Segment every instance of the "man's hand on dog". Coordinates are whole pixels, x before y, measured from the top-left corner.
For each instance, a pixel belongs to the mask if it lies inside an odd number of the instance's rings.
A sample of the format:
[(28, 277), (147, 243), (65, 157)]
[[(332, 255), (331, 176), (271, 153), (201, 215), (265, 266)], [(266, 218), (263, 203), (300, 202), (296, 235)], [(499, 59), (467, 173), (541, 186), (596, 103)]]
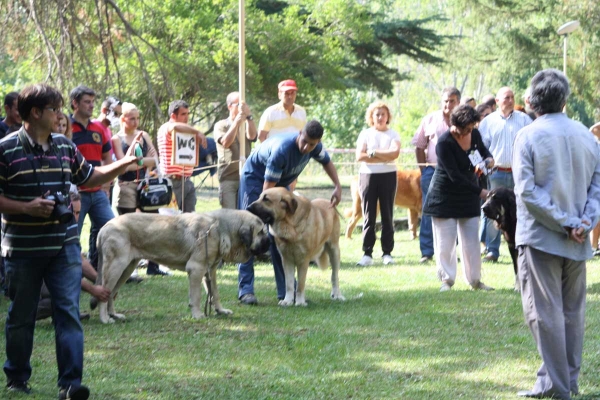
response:
[(336, 186), (336, 187), (333, 192), (331, 199), (331, 203), (330, 207), (336, 207), (340, 202), (342, 193), (341, 186)]
[(94, 285), (91, 290), (91, 294), (92, 296), (97, 298), (99, 302), (107, 302), (110, 298), (111, 291), (103, 286), (99, 285)]

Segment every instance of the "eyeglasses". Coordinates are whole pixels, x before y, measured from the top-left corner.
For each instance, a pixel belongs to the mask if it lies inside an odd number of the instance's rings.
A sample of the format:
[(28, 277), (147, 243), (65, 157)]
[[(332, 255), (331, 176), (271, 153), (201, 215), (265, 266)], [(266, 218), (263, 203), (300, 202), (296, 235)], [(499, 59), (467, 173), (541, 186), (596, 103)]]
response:
[(60, 108), (58, 107), (46, 107), (43, 109), (49, 110), (54, 113), (57, 114), (62, 112)]

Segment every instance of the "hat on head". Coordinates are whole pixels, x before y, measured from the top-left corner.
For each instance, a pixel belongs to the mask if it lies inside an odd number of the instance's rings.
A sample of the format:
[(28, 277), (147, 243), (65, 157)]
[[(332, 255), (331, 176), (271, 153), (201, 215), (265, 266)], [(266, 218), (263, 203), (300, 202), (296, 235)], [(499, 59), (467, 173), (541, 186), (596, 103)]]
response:
[(294, 80), (284, 80), (278, 84), (278, 87), (279, 91), (298, 90), (296, 83)]

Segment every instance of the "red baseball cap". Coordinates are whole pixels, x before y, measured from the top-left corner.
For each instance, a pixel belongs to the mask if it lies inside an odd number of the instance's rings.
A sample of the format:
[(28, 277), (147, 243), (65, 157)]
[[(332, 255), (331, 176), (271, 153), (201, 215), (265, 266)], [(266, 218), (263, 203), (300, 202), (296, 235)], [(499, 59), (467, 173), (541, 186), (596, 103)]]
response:
[(278, 87), (279, 91), (284, 91), (293, 90), (297, 91), (298, 89), (295, 81), (293, 80), (284, 80), (278, 84)]

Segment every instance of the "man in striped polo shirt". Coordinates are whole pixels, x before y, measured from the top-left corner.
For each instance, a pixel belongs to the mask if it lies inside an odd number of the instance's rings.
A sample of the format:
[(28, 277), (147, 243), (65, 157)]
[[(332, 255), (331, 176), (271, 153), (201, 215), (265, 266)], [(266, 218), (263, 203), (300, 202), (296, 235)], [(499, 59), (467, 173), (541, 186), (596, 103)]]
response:
[(264, 142), (267, 138), (275, 134), (284, 133), (299, 133), (306, 123), (306, 112), (304, 108), (295, 103), (298, 89), (295, 80), (284, 80), (278, 84), (278, 97), (281, 101), (274, 105), (267, 108), (263, 113), (260, 120), (258, 129), (259, 131), (258, 137), (260, 142)]
[[(89, 164), (95, 166), (108, 165), (112, 163), (111, 150), (112, 146), (105, 133), (106, 128), (99, 122), (91, 121), (96, 93), (86, 86), (80, 85), (72, 90), (70, 94), (70, 105), (73, 112), (71, 118), (73, 135), (72, 140)], [(107, 193), (99, 186), (91, 186), (87, 184), (78, 187), (81, 198), (81, 212), (78, 224), (79, 234), (81, 234), (86, 215), (88, 215), (93, 225), (98, 231), (109, 221), (114, 217)], [(94, 245), (90, 249), (89, 260), (96, 269), (98, 261)]]
[(195, 212), (196, 198), (195, 188), (193, 182), (189, 179), (192, 175), (194, 167), (188, 166), (175, 165), (172, 163), (173, 143), (175, 132), (194, 134), (197, 136), (197, 140), (203, 148), (207, 148), (207, 141), (205, 136), (195, 128), (188, 124), (189, 116), (189, 104), (182, 100), (175, 100), (169, 106), (168, 112), (170, 118), (168, 122), (164, 124), (159, 128), (157, 136), (157, 141), (160, 158), (160, 163), (164, 173), (172, 180), (173, 188), (179, 209), (184, 212)]
[[(532, 120), (527, 114), (514, 110), (515, 103), (514, 94), (511, 88), (503, 87), (498, 92), (496, 99), (498, 109), (481, 121), (479, 128), (483, 141), (495, 160), (495, 167), (493, 173), (489, 176), (490, 189), (494, 189), (499, 187), (514, 188), (514, 184), (512, 168), (513, 147), (517, 132), (522, 128), (530, 124)], [(486, 218), (485, 227), (485, 252), (484, 261), (496, 262), (498, 258), (501, 239), (501, 234), (492, 221)]]
[[(79, 299), (82, 275), (81, 252), (77, 224), (69, 206), (69, 188), (71, 183), (95, 187), (125, 172), (126, 167), (138, 161), (131, 151), (122, 159), (108, 166), (95, 167), (86, 161), (75, 145), (62, 135), (51, 135), (64, 101), (59, 91), (45, 84), (37, 84), (23, 88), (18, 98), (18, 111), (24, 122), (23, 128), (0, 141), (0, 211), (2, 215), (2, 255), (5, 259), (9, 296), (11, 301), (6, 318), (6, 360), (4, 370), (8, 380), (7, 391), (31, 393), (28, 383), (32, 370), (30, 362), (33, 345), (36, 313), (42, 282), (46, 283), (54, 302), (54, 323), (58, 372), (59, 399), (88, 399), (90, 390), (81, 384), (83, 369), (83, 331), (79, 316)], [(61, 193), (65, 201), (61, 205)]]

